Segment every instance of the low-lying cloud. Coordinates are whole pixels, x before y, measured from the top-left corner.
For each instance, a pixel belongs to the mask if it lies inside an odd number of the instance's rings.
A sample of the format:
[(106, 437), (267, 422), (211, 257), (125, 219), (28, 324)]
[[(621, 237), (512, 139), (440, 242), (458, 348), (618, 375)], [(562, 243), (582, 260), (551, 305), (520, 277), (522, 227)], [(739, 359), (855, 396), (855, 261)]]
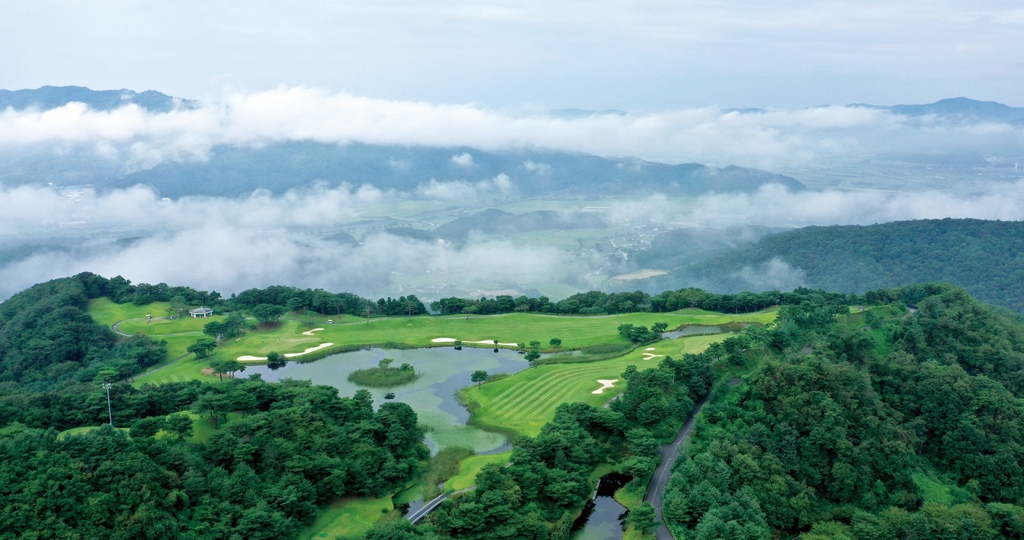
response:
[(491, 179), (473, 183), (461, 180), (456, 181), (442, 182), (433, 179), (417, 188), (416, 195), (427, 199), (444, 200), (481, 200), (485, 198), (506, 197), (512, 193), (513, 185), (510, 178), (503, 172)]
[[(0, 187), (0, 246), (43, 244), (54, 238), (78, 237), (76, 246), (22, 256), (0, 268), (0, 299), (38, 282), (87, 270), (111, 276), (120, 274), (136, 282), (166, 282), (231, 293), (250, 287), (283, 284), (351, 291), (370, 296), (411, 292), (432, 297), (534, 283), (570, 283), (587, 288), (578, 278), (608, 263), (601, 256), (581, 257), (541, 244), (518, 246), (508, 241), (474, 236), (462, 247), (371, 233), (357, 246), (327, 240), (334, 231), (386, 209), (403, 200), (428, 193), (383, 192), (371, 186), (315, 187), (277, 195), (261, 192), (242, 198), (186, 197), (172, 201), (159, 198), (151, 189), (140, 186), (103, 192), (57, 190), (40, 186)], [(657, 195), (643, 200), (612, 205), (603, 218), (614, 224), (653, 224), (660, 227), (725, 227), (735, 225), (778, 227), (844, 224), (865, 224), (924, 218), (964, 218), (1024, 220), (1024, 181), (982, 184), (974, 193), (853, 191), (792, 192), (774, 184), (749, 194), (708, 195), (694, 199), (675, 199)], [(743, 268), (735, 276), (756, 288), (789, 289), (804, 282), (799, 270), (774, 260), (761, 267)], [(492, 197), (508, 179), (500, 177), (479, 183), (436, 183), (420, 190), (434, 190), (436, 196)], [(117, 243), (114, 239), (131, 237), (136, 240)]]
[[(489, 150), (540, 148), (588, 153), (608, 157), (635, 157), (667, 163), (696, 162), (722, 165), (731, 164), (766, 168), (810, 165), (832, 157), (891, 150), (962, 150), (966, 147), (1020, 148), (1023, 139), (1020, 127), (997, 123), (959, 125), (936, 122), (934, 117), (909, 118), (873, 108), (840, 106), (754, 112), (725, 111), (712, 107), (644, 113), (598, 113), (568, 118), (537, 111), (491, 109), (472, 104), (438, 104), (365, 98), (304, 87), (282, 88), (262, 92), (229, 94), (208, 100), (198, 107), (153, 114), (132, 104), (112, 111), (95, 111), (78, 102), (47, 111), (10, 109), (0, 112), (0, 147), (47, 145), (75, 145), (90, 148), (99, 156), (125, 162), (136, 168), (151, 167), (164, 160), (204, 160), (215, 145), (257, 146), (284, 141), (418, 145), (449, 147), (467, 146)], [(473, 167), (472, 154), (462, 153), (452, 156), (454, 166)]]
[(683, 202), (658, 195), (642, 200), (615, 204), (609, 211), (609, 219), (616, 222), (638, 221), (664, 224), (675, 227), (720, 227), (736, 225), (758, 225), (770, 227), (800, 227), (812, 225), (863, 225), (902, 220), (956, 218), (969, 218), (999, 220), (1024, 220), (1024, 181), (988, 182), (965, 193), (933, 190), (918, 192), (900, 192), (876, 190), (851, 191), (833, 190), (792, 192), (777, 184), (768, 184), (751, 193), (709, 194)]

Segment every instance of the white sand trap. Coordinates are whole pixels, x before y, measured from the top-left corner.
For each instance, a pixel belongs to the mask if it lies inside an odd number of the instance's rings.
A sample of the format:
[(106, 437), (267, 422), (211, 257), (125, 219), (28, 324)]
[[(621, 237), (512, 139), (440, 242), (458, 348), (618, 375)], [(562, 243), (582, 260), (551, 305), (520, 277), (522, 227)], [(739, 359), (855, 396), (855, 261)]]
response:
[(610, 389), (614, 387), (614, 383), (618, 381), (618, 378), (613, 380), (597, 380), (598, 383), (602, 384), (602, 387), (596, 390), (592, 391), (592, 394), (603, 394), (606, 389)]
[(655, 358), (661, 357), (664, 355), (660, 355), (647, 352), (645, 352), (644, 351), (642, 360), (647, 361), (651, 360)]
[(324, 328), (317, 328), (304, 332), (302, 332), (303, 335), (312, 336), (313, 336), (315, 332), (324, 330)]
[(519, 343), (508, 343), (500, 342), (495, 344), (493, 340), (483, 340), (481, 341), (464, 341), (464, 343), (484, 344), (489, 345), (499, 346), (514, 347), (518, 347)]
[[(295, 353), (289, 353), (282, 355), (286, 358), (292, 358), (302, 356), (334, 345), (335, 344), (327, 342), (329, 343), (324, 343), (317, 346), (305, 349), (303, 352)], [(260, 357), (245, 355), (237, 358), (237, 361), (243, 362), (250, 361), (263, 361), (267, 360), (267, 357)]]
[(649, 347), (644, 350), (646, 351), (652, 351), (656, 349), (653, 347)]
[[(478, 344), (495, 345), (494, 340), (469, 341), (463, 340), (461, 341), (465, 344)], [(458, 340), (455, 338), (435, 338), (430, 341), (433, 343), (453, 343)], [(506, 343), (500, 342), (496, 344), (497, 346), (514, 347), (518, 347), (518, 343)]]

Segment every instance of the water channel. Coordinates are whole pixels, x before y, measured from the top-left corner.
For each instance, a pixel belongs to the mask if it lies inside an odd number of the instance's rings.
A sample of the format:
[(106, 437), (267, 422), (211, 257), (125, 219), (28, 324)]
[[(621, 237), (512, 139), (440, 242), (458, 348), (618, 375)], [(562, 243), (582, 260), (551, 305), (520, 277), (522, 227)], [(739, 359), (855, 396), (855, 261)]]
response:
[(382, 358), (394, 358), (393, 366), (409, 363), (422, 375), (417, 381), (400, 387), (384, 389), (369, 389), (378, 405), (384, 402), (384, 395), (389, 392), (395, 393), (395, 400), (409, 404), (417, 413), (421, 424), (428, 428), (427, 443), (435, 453), (440, 447), (469, 446), (479, 453), (494, 453), (508, 450), (504, 436), (465, 425), (470, 413), (455, 399), (455, 391), (473, 384), (470, 378), (473, 371), (484, 370), (490, 374), (503, 373), (513, 374), (530, 367), (523, 355), (504, 349), (465, 348), (457, 351), (452, 346), (415, 349), (367, 349), (334, 355), (309, 363), (290, 362), (284, 367), (272, 371), (265, 365), (248, 365), (242, 376), (258, 373), (267, 381), (276, 382), (284, 379), (309, 380), (318, 385), (329, 385), (337, 388), (342, 396), (351, 396), (362, 387), (348, 381), (347, 376), (354, 370), (376, 367)]
[(627, 509), (618, 503), (614, 498), (614, 493), (625, 485), (631, 480), (630, 476), (617, 473), (611, 473), (600, 478), (595, 497), (587, 503), (582, 513), (575, 521), (572, 528), (573, 540), (619, 540), (623, 539), (622, 523), (628, 513)]

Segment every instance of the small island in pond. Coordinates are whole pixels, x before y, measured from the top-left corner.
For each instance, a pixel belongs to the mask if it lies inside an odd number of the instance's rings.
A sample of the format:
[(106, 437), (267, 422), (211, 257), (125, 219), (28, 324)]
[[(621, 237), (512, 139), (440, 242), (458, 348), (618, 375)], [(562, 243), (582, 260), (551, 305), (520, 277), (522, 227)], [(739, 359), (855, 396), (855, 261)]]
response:
[(411, 383), (417, 380), (420, 376), (409, 363), (403, 363), (400, 367), (394, 368), (389, 366), (395, 360), (386, 358), (379, 361), (378, 367), (353, 371), (348, 377), (348, 381), (361, 386), (380, 388), (386, 388), (399, 386)]

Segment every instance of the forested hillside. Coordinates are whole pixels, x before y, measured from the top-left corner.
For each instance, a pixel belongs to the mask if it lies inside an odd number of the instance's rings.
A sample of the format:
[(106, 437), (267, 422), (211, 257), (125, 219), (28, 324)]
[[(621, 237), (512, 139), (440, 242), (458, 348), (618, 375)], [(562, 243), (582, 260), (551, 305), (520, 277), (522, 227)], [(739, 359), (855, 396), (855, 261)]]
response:
[[(179, 296), (221, 304), (216, 295), (179, 287), (139, 285), (86, 273), (37, 285), (0, 305), (0, 492), (0, 538), (289, 539), (313, 519), (318, 508), (345, 496), (379, 496), (395, 492), (416, 476), (429, 454), (414, 410), (404, 403), (384, 403), (377, 409), (366, 391), (340, 398), (336, 388), (300, 382), (268, 384), (258, 378), (205, 384), (194, 382), (136, 388), (127, 382), (134, 374), (165, 359), (165, 344), (142, 336), (117, 336), (107, 327), (94, 322), (85, 310), (88, 299), (103, 296), (143, 303)], [(112, 409), (117, 430), (106, 427), (70, 437), (58, 437), (58, 431), (105, 424)], [(248, 296), (271, 301), (265, 292), (251, 291)], [(103, 381), (111, 381), (109, 410)], [(197, 426), (213, 427), (212, 433), (193, 433)]]
[[(685, 286), (694, 286), (717, 292), (735, 292), (751, 289), (749, 273), (740, 272), (744, 268), (756, 268), (773, 259), (784, 261), (801, 273), (804, 286), (834, 291), (863, 293), (868, 290), (927, 282), (948, 282), (962, 287), (981, 301), (1024, 312), (1024, 222), (1008, 222), (967, 219), (906, 221), (864, 226), (808, 227), (769, 236), (703, 261), (676, 268), (667, 275), (647, 280), (641, 287), (650, 292)], [(648, 261), (647, 264), (659, 267), (660, 261)]]
[[(733, 389), (720, 384), (702, 413), (694, 440), (676, 468), (666, 493), (664, 514), (670, 525), (688, 539), (764, 539), (801, 533), (803, 539), (970, 539), (1021, 538), (1024, 533), (1024, 445), (1024, 328), (993, 313), (955, 287), (932, 285), (872, 293), (868, 298), (881, 305), (852, 315), (843, 303), (824, 302), (782, 308), (777, 326), (749, 330), (728, 347), (706, 353), (748, 372), (744, 381)], [(905, 301), (918, 305), (912, 314), (898, 306)]]

